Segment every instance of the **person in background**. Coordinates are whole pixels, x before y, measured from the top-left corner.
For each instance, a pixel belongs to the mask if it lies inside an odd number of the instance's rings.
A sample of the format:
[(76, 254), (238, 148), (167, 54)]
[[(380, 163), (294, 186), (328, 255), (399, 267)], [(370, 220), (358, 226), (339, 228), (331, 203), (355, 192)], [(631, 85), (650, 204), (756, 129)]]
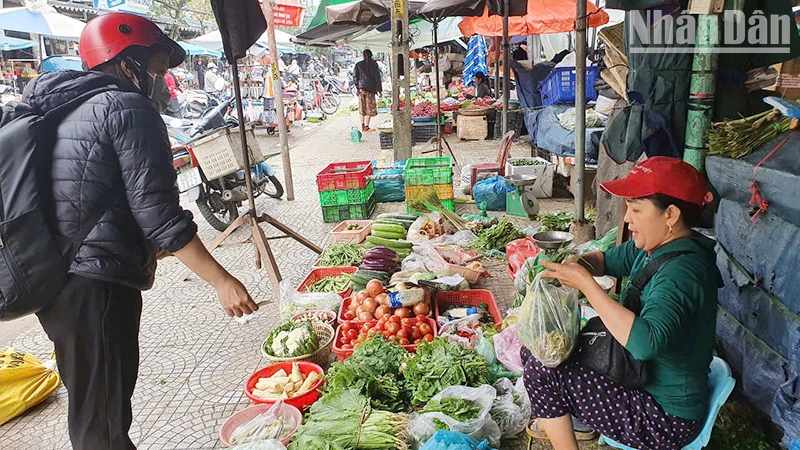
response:
[(492, 97), (492, 92), (489, 86), (489, 81), (487, 76), (482, 72), (477, 72), (474, 77), (476, 85), (475, 92), (475, 97), (477, 98)]
[[(164, 78), (168, 70), (182, 64), (186, 52), (154, 23), (139, 15), (111, 12), (88, 21), (79, 38), (80, 57), (87, 71), (59, 71), (40, 75), (24, 90), (23, 99), (40, 116), (84, 94), (95, 93), (65, 116), (56, 129), (51, 143), (50, 196), (53, 204), (52, 223), (54, 233), (68, 243), (87, 226), (91, 230), (80, 245), (63, 289), (37, 316), (45, 332), (54, 343), (58, 370), (68, 393), (68, 428), (73, 450), (135, 450), (129, 432), (133, 419), (131, 400), (137, 380), (139, 364), (139, 327), (143, 307), (142, 292), (153, 287), (158, 255), (169, 252), (214, 288), (225, 314), (241, 316), (259, 309), (243, 285), (216, 261), (199, 238), (191, 212), (182, 210), (166, 127), (160, 115), (171, 97)], [(177, 301), (176, 308), (186, 308)]]
[(169, 116), (177, 118), (182, 118), (178, 98), (178, 94), (183, 92), (178, 85), (175, 77), (171, 71), (167, 71), (164, 77), (170, 92), (170, 100), (167, 108), (164, 113)]
[(219, 77), (217, 74), (217, 66), (214, 62), (209, 62), (204, 76), (204, 88), (206, 92), (212, 93), (216, 92), (216, 83)]
[(197, 78), (198, 86), (200, 90), (205, 90), (205, 80), (206, 66), (206, 62), (204, 58), (198, 58), (196, 65)]
[(288, 79), (294, 81), (298, 81), (301, 73), (301, 69), (298, 64), (296, 59), (292, 59), (291, 63), (287, 70)]
[(376, 94), (382, 92), (381, 71), (377, 63), (373, 58), (371, 50), (367, 49), (363, 51), (363, 60), (356, 64), (354, 72), (354, 81), (359, 92), (359, 112), (361, 119), (361, 127), (363, 132), (370, 132), (375, 131), (369, 127), (372, 116), (377, 116), (376, 99)]

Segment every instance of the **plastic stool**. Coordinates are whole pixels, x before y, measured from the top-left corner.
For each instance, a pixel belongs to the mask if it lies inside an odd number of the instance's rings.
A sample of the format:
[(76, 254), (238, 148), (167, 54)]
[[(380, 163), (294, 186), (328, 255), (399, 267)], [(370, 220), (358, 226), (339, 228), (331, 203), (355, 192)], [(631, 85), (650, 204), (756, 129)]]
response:
[(473, 165), (471, 169), (471, 178), (470, 193), (472, 192), (472, 188), (478, 182), (478, 174), (483, 173), (495, 173), (501, 176), (504, 176), (506, 162), (510, 153), (513, 142), (514, 131), (509, 131), (502, 139), (500, 143), (497, 159), (495, 163), (484, 163)]
[[(683, 450), (699, 450), (704, 448), (709, 442), (714, 424), (721, 407), (725, 404), (735, 385), (735, 379), (732, 377), (730, 368), (726, 362), (720, 358), (714, 357), (710, 366), (709, 383), (709, 411), (702, 430), (697, 438), (692, 442), (683, 448)], [(599, 442), (600, 445), (606, 444), (613, 447), (625, 450), (637, 450), (616, 442), (609, 438), (601, 436)]]

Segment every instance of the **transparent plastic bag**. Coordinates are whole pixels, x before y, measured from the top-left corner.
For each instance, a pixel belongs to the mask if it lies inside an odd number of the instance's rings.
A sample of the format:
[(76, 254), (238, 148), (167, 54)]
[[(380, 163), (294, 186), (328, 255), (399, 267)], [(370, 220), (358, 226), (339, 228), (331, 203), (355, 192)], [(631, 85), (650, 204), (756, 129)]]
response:
[(264, 440), (256, 442), (241, 444), (232, 446), (227, 449), (230, 450), (286, 450), (286, 447), (279, 441), (273, 439), (269, 440)]
[(484, 357), (489, 365), (494, 365), (498, 363), (495, 353), (495, 349), (494, 344), (492, 339), (481, 336), (475, 348), (480, 356)]
[(325, 293), (297, 292), (293, 284), (287, 280), (280, 281), (281, 294), (280, 303), (280, 311), (282, 320), (288, 320), (297, 313), (309, 310), (318, 309), (326, 309), (338, 312), (342, 299), (337, 293)]
[(580, 329), (580, 307), (578, 299), (580, 293), (576, 289), (565, 287), (558, 287), (551, 284), (539, 274), (528, 288), (527, 293), (519, 314), (517, 334), (522, 342), (536, 359), (546, 367), (556, 367), (567, 359), (574, 348)]
[(460, 175), (460, 186), (462, 193), (466, 195), (470, 194), (471, 186), (471, 170), (474, 165), (466, 165), (462, 167)]
[(524, 365), (521, 360), (520, 351), (522, 347), (522, 342), (517, 335), (517, 331), (518, 325), (512, 325), (507, 328), (493, 337), (496, 359), (509, 371), (520, 375), (523, 373)]
[(481, 408), (477, 418), (460, 422), (441, 412), (415, 413), (410, 420), (408, 427), (408, 432), (412, 439), (418, 446), (429, 440), (437, 430), (434, 419), (442, 422), (448, 426), (450, 430), (466, 434), (480, 441), (486, 439), (491, 444), (498, 444), (502, 435), (500, 429), (491, 417), (490, 412), (496, 396), (496, 391), (491, 385), (483, 385), (476, 388), (461, 386), (451, 386), (434, 396), (431, 400), (440, 400), (444, 398), (461, 398), (473, 402)]
[[(286, 405), (282, 400), (278, 400), (269, 409), (250, 420), (238, 426), (231, 434), (229, 441), (232, 444), (237, 444), (254, 443), (270, 439), (276, 439), (281, 440), (287, 437), (286, 434), (292, 430), (296, 429), (299, 424), (294, 422), (294, 417), (291, 413), (291, 406)], [(281, 419), (284, 423), (278, 423)]]
[(418, 450), (491, 450), (487, 440), (479, 441), (465, 434), (446, 430), (439, 430)]
[(475, 313), (459, 319), (449, 321), (445, 318), (439, 317), (439, 337), (446, 338), (450, 341), (458, 344), (466, 348), (476, 348), (483, 336), (483, 333), (480, 324), (480, 314)]
[(511, 382), (508, 378), (502, 378), (493, 385), (496, 391), (497, 396), (494, 400), (490, 415), (498, 426), (501, 431), (503, 438), (511, 438), (524, 431), (530, 421), (532, 409), (530, 399), (524, 385), (523, 379), (519, 378), (515, 384)]
[(419, 245), (439, 246), (446, 245), (466, 245), (478, 238), (472, 232), (467, 230), (459, 231), (448, 221), (444, 221), (443, 227), (446, 234), (429, 240), (427, 237), (420, 234), (421, 227), (429, 220), (437, 223), (443, 217), (437, 212), (421, 215), (410, 227), (407, 234), (406, 240)]

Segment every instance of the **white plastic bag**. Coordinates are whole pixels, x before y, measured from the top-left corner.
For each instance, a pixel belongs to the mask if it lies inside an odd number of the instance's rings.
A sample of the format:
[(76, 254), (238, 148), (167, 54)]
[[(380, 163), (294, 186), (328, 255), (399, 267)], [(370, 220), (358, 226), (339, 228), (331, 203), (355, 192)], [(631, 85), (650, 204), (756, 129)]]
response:
[(431, 239), (419, 233), (421, 229), (427, 222), (441, 223), (444, 232), (447, 233), (442, 236), (443, 237), (447, 236), (457, 231), (453, 225), (448, 220), (442, 220), (443, 218), (441, 214), (437, 212), (426, 213), (417, 218), (408, 230), (406, 240), (415, 243), (429, 243), (433, 244), (437, 243), (440, 238)]
[(513, 373), (519, 374), (523, 374), (524, 365), (522, 363), (520, 352), (522, 347), (522, 343), (517, 334), (518, 325), (512, 325), (499, 333), (494, 335), (493, 339), (494, 343), (496, 358), (503, 366), (507, 370)]
[(286, 447), (279, 441), (272, 439), (270, 440), (264, 440), (256, 442), (236, 445), (228, 448), (228, 450), (286, 450)]
[(281, 294), (280, 307), (281, 318), (286, 321), (299, 312), (316, 309), (327, 309), (338, 312), (342, 300), (338, 293), (326, 293), (296, 292), (294, 285), (287, 280), (280, 281)]
[(439, 317), (439, 337), (446, 338), (450, 341), (458, 344), (466, 348), (476, 348), (483, 335), (480, 323), (480, 314), (475, 313), (462, 318), (450, 321), (443, 317)]
[(490, 415), (501, 431), (503, 438), (511, 438), (524, 431), (531, 418), (531, 404), (530, 399), (524, 385), (523, 378), (519, 378), (515, 385), (507, 378), (501, 378), (494, 385), (497, 395), (494, 400)]
[(460, 177), (460, 186), (462, 193), (466, 195), (470, 194), (471, 188), (471, 170), (474, 165), (466, 165), (462, 167)]
[(492, 386), (483, 385), (476, 388), (461, 386), (451, 386), (434, 396), (431, 400), (440, 400), (444, 398), (462, 398), (470, 401), (481, 407), (478, 417), (464, 422), (460, 422), (440, 412), (417, 413), (413, 414), (408, 426), (408, 431), (414, 442), (418, 445), (424, 444), (436, 431), (434, 418), (448, 425), (450, 430), (466, 434), (480, 441), (486, 439), (494, 446), (499, 442), (502, 434), (498, 426), (491, 417), (490, 412), (496, 396), (496, 391)]
[(574, 348), (580, 329), (580, 318), (579, 291), (572, 288), (555, 286), (541, 277), (541, 272), (528, 288), (527, 293), (519, 314), (517, 334), (524, 345), (530, 350), (532, 355), (546, 367), (556, 367), (567, 359)]
[[(229, 441), (232, 444), (237, 444), (254, 443), (268, 439), (282, 439), (288, 431), (296, 429), (299, 424), (294, 422), (294, 417), (291, 413), (290, 406), (286, 405), (282, 400), (277, 400), (267, 411), (240, 425), (232, 432)], [(283, 424), (274, 425), (280, 420), (284, 420)]]

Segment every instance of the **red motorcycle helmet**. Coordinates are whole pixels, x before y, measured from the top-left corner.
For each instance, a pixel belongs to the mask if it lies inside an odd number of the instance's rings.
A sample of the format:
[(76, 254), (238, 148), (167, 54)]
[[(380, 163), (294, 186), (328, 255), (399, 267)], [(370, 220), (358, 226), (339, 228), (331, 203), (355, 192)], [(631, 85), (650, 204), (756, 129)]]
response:
[(133, 46), (139, 46), (147, 48), (159, 45), (163, 46), (171, 52), (169, 64), (170, 68), (176, 67), (185, 61), (186, 51), (176, 42), (170, 38), (153, 22), (143, 17), (127, 13), (110, 13), (95, 18), (88, 22), (81, 34), (79, 41), (79, 50), (81, 59), (86, 66), (87, 70), (91, 70), (100, 65), (115, 58), (126, 49)]

